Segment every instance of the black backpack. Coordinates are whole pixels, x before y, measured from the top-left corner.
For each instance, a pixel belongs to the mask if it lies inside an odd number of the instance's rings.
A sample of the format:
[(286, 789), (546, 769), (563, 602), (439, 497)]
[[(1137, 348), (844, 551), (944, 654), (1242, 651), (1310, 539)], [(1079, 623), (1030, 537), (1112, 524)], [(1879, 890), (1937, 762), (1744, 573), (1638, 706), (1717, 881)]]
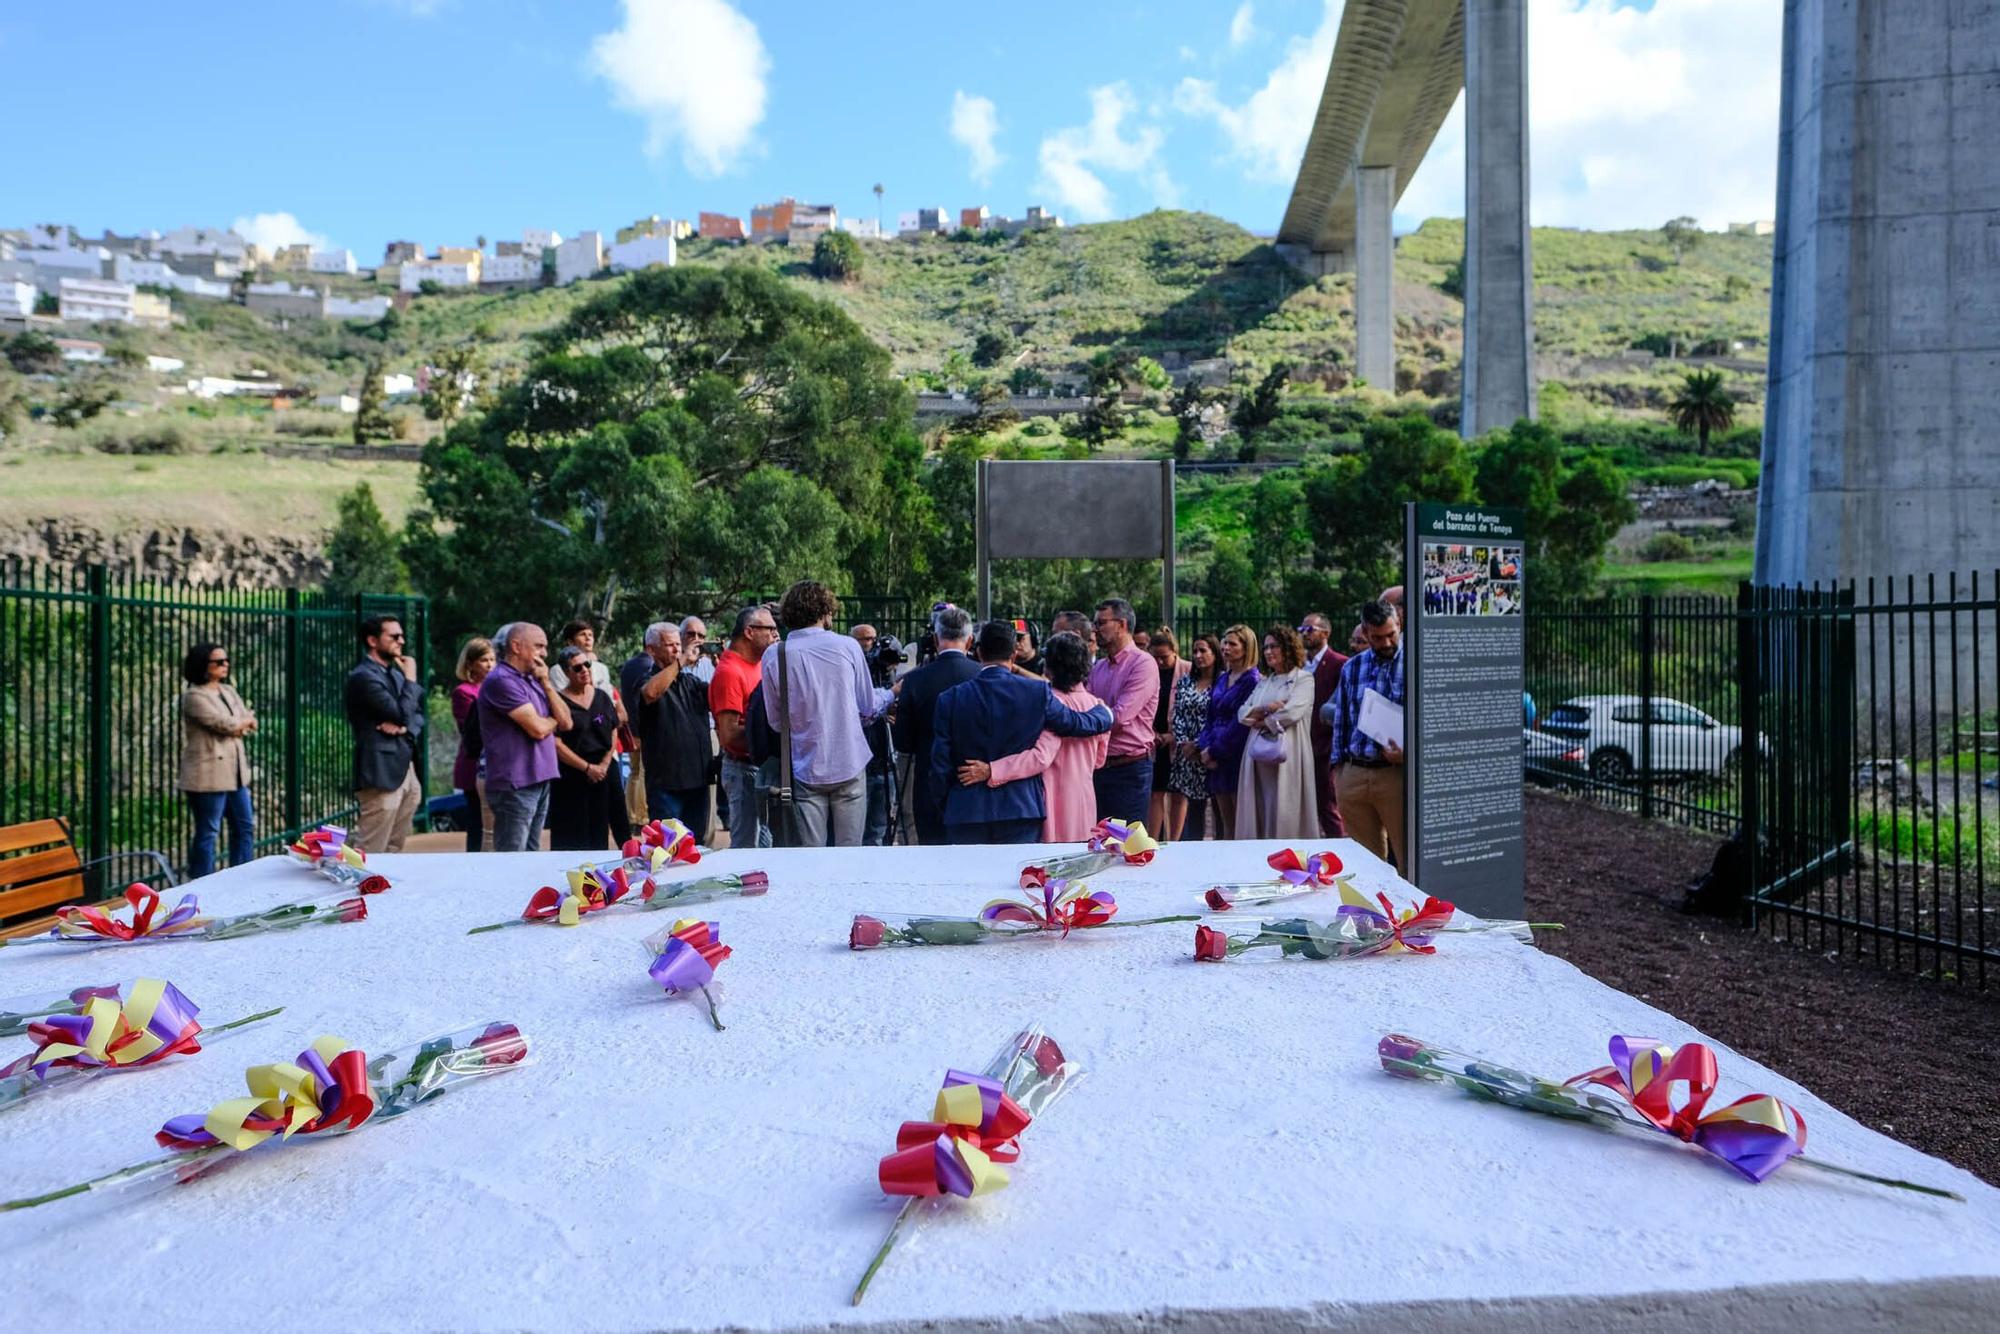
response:
[(746, 701), (745, 710), (746, 742), (751, 763), (760, 765), (779, 758), (779, 735), (768, 721), (763, 695), (764, 687), (761, 682)]

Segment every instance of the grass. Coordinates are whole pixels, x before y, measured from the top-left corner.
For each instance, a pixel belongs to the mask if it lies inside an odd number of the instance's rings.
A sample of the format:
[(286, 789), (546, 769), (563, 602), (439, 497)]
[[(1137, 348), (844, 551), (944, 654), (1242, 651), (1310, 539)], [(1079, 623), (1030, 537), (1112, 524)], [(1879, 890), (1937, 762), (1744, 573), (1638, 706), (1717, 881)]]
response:
[(1947, 812), (1934, 819), (1901, 812), (1879, 812), (1863, 809), (1854, 824), (1856, 843), (1901, 861), (1947, 867), (1969, 867), (2000, 864), (2000, 821), (1985, 820), (1981, 831), (1969, 810), (1962, 810), (1955, 819)]
[(1751, 577), (1753, 558), (1746, 548), (1711, 561), (1677, 561), (1612, 565), (1605, 567), (1604, 582), (1608, 593), (1620, 596), (1675, 593), (1696, 594), (1735, 594), (1738, 583)]
[(8, 455), (0, 489), (0, 528), (18, 528), (53, 516), (110, 534), (183, 526), (235, 533), (309, 535), (332, 528), (337, 497), (366, 479), (390, 523), (397, 526), (417, 496), (417, 464), (397, 462), (341, 462), (271, 457), (260, 452), (153, 456), (143, 460), (91, 452), (69, 454), (39, 449)]

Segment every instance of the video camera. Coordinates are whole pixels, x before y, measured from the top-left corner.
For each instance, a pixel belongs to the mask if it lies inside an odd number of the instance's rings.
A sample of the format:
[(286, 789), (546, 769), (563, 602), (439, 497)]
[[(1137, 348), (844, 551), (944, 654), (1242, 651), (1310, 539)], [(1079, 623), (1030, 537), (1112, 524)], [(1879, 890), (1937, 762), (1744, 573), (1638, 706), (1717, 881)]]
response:
[(887, 688), (893, 683), (897, 672), (903, 663), (904, 646), (893, 634), (881, 633), (865, 656), (872, 682), (878, 687)]

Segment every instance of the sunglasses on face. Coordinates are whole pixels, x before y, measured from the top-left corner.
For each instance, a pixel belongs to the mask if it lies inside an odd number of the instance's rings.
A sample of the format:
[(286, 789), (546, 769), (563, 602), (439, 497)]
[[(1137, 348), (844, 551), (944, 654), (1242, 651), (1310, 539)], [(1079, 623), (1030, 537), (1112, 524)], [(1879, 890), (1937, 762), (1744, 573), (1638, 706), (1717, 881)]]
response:
[(227, 658), (215, 658), (208, 660), (208, 666), (228, 666), (231, 661)]

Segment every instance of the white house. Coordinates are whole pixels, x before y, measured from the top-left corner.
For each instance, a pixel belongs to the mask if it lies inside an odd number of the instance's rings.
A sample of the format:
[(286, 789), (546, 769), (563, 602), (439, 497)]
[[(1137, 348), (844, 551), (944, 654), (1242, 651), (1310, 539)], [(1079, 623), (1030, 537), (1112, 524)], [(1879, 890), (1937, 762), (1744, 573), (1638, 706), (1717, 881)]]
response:
[(390, 373), (383, 375), (383, 391), (386, 398), (394, 399), (412, 397), (418, 393), (415, 377), (407, 374)]
[(342, 393), (318, 395), (313, 401), (313, 406), (325, 409), (332, 409), (343, 413), (354, 414), (358, 413), (359, 399), (354, 395)]
[(637, 237), (631, 240), (614, 244), (609, 251), (609, 265), (614, 272), (637, 271), (657, 264), (672, 268), (677, 262), (677, 242), (671, 234), (658, 234)]
[(106, 358), (104, 344), (90, 340), (62, 338), (54, 340), (63, 361), (86, 364), (102, 363)]
[(191, 295), (214, 299), (227, 299), (231, 294), (231, 284), (177, 272), (164, 262), (121, 253), (113, 256), (113, 275), (118, 281), (166, 287)]
[(878, 219), (849, 216), (839, 219), (836, 229), (853, 235), (860, 239), (881, 239), (882, 230)]
[(313, 250), (308, 257), (308, 268), (310, 272), (354, 275), (358, 268), (352, 251), (346, 249)]
[(187, 382), (187, 391), (197, 397), (207, 399), (242, 396), (261, 397), (277, 396), (283, 387), (277, 380), (238, 380), (225, 377), (204, 376)]
[(149, 354), (146, 359), (149, 370), (157, 373), (168, 374), (180, 371), (185, 368), (185, 362), (182, 358)]
[(481, 266), (478, 262), (454, 262), (424, 259), (404, 262), (399, 273), (399, 290), (412, 293), (420, 291), (422, 284), (427, 281), (436, 283), (444, 287), (465, 287), (477, 285)]
[(481, 281), (487, 283), (538, 281), (544, 268), (540, 251), (530, 255), (525, 250), (521, 253), (496, 255), (488, 258), (482, 264)]
[(941, 207), (899, 212), (898, 218), (898, 235), (907, 237), (929, 233), (942, 232), (947, 229), (948, 217), (947, 210)]
[(601, 234), (593, 230), (581, 233), (556, 245), (555, 278), (557, 285), (566, 285), (594, 275), (604, 267), (605, 260)]
[(133, 284), (106, 279), (63, 278), (59, 291), (60, 315), (65, 322), (113, 322), (164, 327), (171, 321), (170, 306), (166, 299), (151, 293), (140, 292)]
[(194, 256), (214, 256), (241, 263), (248, 258), (250, 247), (248, 242), (234, 231), (183, 226), (161, 237), (154, 245), (156, 252), (167, 255)]
[(111, 255), (109, 251), (97, 246), (17, 249), (15, 260), (34, 266), (34, 281), (39, 290), (59, 295), (61, 281), (70, 277), (95, 279), (103, 277)]
[(328, 295), (325, 300), (325, 314), (328, 319), (348, 319), (379, 320), (385, 316), (391, 303), (387, 296), (350, 299)]
[(528, 228), (523, 230), (521, 242), (524, 254), (531, 252), (538, 255), (543, 251), (553, 249), (562, 244), (563, 239), (559, 233), (553, 230)]
[(25, 319), (34, 313), (37, 292), (33, 284), (18, 278), (8, 278), (0, 281), (0, 317)]

